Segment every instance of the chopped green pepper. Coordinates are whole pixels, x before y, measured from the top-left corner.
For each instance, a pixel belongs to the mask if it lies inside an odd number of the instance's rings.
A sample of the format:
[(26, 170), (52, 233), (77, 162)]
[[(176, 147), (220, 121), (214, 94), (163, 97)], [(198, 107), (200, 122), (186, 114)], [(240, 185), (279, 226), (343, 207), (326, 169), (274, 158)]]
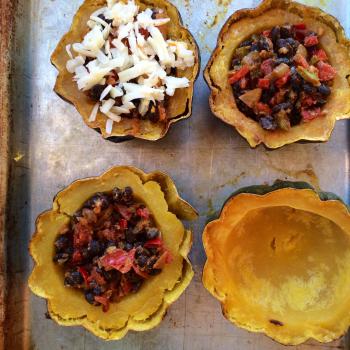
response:
[(320, 86), (321, 84), (319, 78), (316, 73), (311, 72), (305, 68), (298, 66), (297, 69), (297, 71), (302, 78), (306, 81), (310, 83), (315, 86)]

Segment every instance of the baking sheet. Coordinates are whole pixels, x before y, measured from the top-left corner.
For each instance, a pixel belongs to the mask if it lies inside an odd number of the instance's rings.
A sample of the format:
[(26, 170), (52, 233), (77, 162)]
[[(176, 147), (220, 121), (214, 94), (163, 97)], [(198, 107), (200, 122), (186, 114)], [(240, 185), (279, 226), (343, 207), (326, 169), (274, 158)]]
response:
[[(262, 335), (250, 333), (233, 326), (222, 316), (219, 304), (201, 285), (201, 273), (205, 258), (201, 242), (201, 235), (206, 221), (222, 204), (229, 194), (239, 187), (253, 184), (270, 183), (277, 179), (305, 180), (320, 188), (337, 193), (349, 203), (349, 122), (338, 121), (330, 141), (324, 144), (293, 144), (274, 151), (269, 151), (262, 147), (253, 149), (232, 129), (211, 115), (208, 104), (208, 89), (201, 74), (196, 83), (192, 117), (173, 126), (165, 138), (155, 143), (136, 140), (116, 144), (103, 140), (98, 133), (86, 127), (74, 108), (57, 97), (52, 90), (57, 72), (50, 64), (49, 56), (62, 35), (68, 30), (73, 15), (81, 4), (81, 0), (18, 0), (16, 15), (16, 27), (12, 53), (12, 84), (11, 89), (12, 109), (10, 210), (7, 231), (8, 271), (7, 332), (6, 349), (34, 349), (38, 350), (79, 349), (89, 350), (98, 349), (187, 349), (275, 350), (285, 348)], [(121, 341), (103, 342), (80, 327), (60, 327), (45, 317), (46, 307), (45, 301), (31, 294), (26, 284), (32, 265), (27, 249), (37, 215), (51, 206), (53, 195), (77, 178), (98, 175), (110, 167), (119, 164), (134, 165), (148, 172), (158, 168), (172, 176), (182, 197), (189, 201), (200, 213), (199, 221), (190, 224), (194, 231), (194, 245), (190, 256), (195, 270), (195, 277), (186, 292), (170, 309), (162, 324), (151, 332), (130, 333)], [(184, 21), (196, 38), (200, 49), (203, 69), (216, 42), (217, 34), (225, 19), (236, 9), (257, 5), (257, 0), (175, 0)], [(333, 0), (302, 1), (320, 6), (339, 18), (350, 35), (350, 2)], [(345, 349), (347, 341), (342, 339), (328, 344), (308, 343), (294, 348), (299, 350), (332, 349)]]

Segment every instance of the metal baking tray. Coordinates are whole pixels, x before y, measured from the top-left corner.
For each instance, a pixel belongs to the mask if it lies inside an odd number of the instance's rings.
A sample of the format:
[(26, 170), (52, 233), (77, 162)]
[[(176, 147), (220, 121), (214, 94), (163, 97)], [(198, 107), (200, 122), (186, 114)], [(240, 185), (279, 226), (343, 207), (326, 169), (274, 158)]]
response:
[[(3, 208), (8, 188), (7, 225), (5, 230), (1, 229), (5, 212), (0, 211), (0, 244), (4, 236), (7, 255), (7, 299), (2, 303), (3, 287), (0, 296), (0, 305), (6, 305), (6, 320), (2, 323), (5, 337), (0, 336), (5, 349), (59, 350), (128, 349), (189, 349), (273, 350), (285, 348), (262, 335), (250, 333), (233, 326), (222, 316), (219, 303), (201, 285), (201, 273), (205, 258), (201, 240), (201, 233), (208, 218), (219, 208), (230, 193), (241, 186), (272, 182), (276, 179), (306, 180), (316, 187), (337, 193), (349, 203), (349, 122), (339, 121), (328, 143), (293, 144), (273, 151), (260, 147), (254, 150), (232, 129), (210, 114), (208, 103), (208, 89), (201, 74), (196, 82), (192, 117), (173, 126), (165, 138), (157, 142), (134, 140), (118, 144), (103, 140), (99, 134), (85, 126), (74, 107), (61, 100), (52, 92), (57, 72), (50, 64), (50, 55), (60, 38), (68, 29), (81, 0), (1, 0), (1, 30), (2, 36), (1, 67), (1, 112), (0, 204)], [(28, 292), (27, 281), (32, 265), (27, 249), (37, 215), (51, 206), (53, 195), (76, 179), (99, 174), (115, 164), (133, 165), (148, 171), (158, 169), (170, 174), (176, 182), (181, 196), (190, 202), (200, 213), (199, 220), (191, 224), (194, 231), (194, 243), (191, 256), (195, 271), (195, 277), (186, 292), (170, 309), (162, 324), (152, 331), (139, 333), (131, 332), (121, 341), (104, 342), (79, 327), (61, 327), (45, 317), (46, 302)], [(174, 0), (182, 15), (183, 20), (197, 40), (201, 52), (202, 70), (216, 42), (217, 35), (226, 18), (236, 9), (258, 5), (256, 0), (185, 0)], [(350, 36), (350, 2), (346, 0), (303, 1), (320, 7), (337, 16)], [(311, 342), (295, 347), (300, 350), (333, 349), (348, 349), (348, 342), (345, 337), (329, 344)], [(10, 85), (7, 92), (6, 87), (7, 58), (11, 60)], [(10, 99), (11, 115), (10, 125), (6, 117), (6, 99)], [(0, 284), (5, 274), (1, 252), (0, 257)], [(9, 186), (7, 187), (7, 159), (10, 166)], [(8, 57), (5, 50), (9, 46), (10, 50)], [(11, 137), (8, 149), (7, 136)]]

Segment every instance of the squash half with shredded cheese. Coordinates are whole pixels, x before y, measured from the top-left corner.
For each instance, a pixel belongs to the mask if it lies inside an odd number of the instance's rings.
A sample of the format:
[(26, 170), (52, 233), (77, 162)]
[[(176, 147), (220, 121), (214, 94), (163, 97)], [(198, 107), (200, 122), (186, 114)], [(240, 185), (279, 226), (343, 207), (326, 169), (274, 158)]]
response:
[(126, 1), (106, 0), (86, 0), (76, 14), (69, 32), (62, 38), (51, 57), (52, 63), (59, 71), (54, 90), (64, 99), (74, 104), (88, 126), (100, 132), (106, 138), (116, 141), (120, 141), (134, 137), (151, 140), (156, 140), (164, 136), (172, 123), (190, 116), (192, 107), (193, 85), (198, 74), (199, 58), (197, 46), (189, 31), (183, 27), (179, 14), (175, 6), (164, 0), (130, 0)]

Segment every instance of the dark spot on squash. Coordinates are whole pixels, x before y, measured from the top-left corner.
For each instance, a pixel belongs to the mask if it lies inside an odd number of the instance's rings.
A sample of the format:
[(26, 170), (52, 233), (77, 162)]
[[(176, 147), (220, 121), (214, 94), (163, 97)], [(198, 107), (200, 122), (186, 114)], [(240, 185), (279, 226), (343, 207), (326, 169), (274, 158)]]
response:
[(271, 247), (274, 252), (276, 249), (276, 238), (274, 237), (270, 244)]
[(272, 319), (270, 320), (269, 321), (269, 322), (277, 326), (283, 326), (284, 324), (280, 321)]

